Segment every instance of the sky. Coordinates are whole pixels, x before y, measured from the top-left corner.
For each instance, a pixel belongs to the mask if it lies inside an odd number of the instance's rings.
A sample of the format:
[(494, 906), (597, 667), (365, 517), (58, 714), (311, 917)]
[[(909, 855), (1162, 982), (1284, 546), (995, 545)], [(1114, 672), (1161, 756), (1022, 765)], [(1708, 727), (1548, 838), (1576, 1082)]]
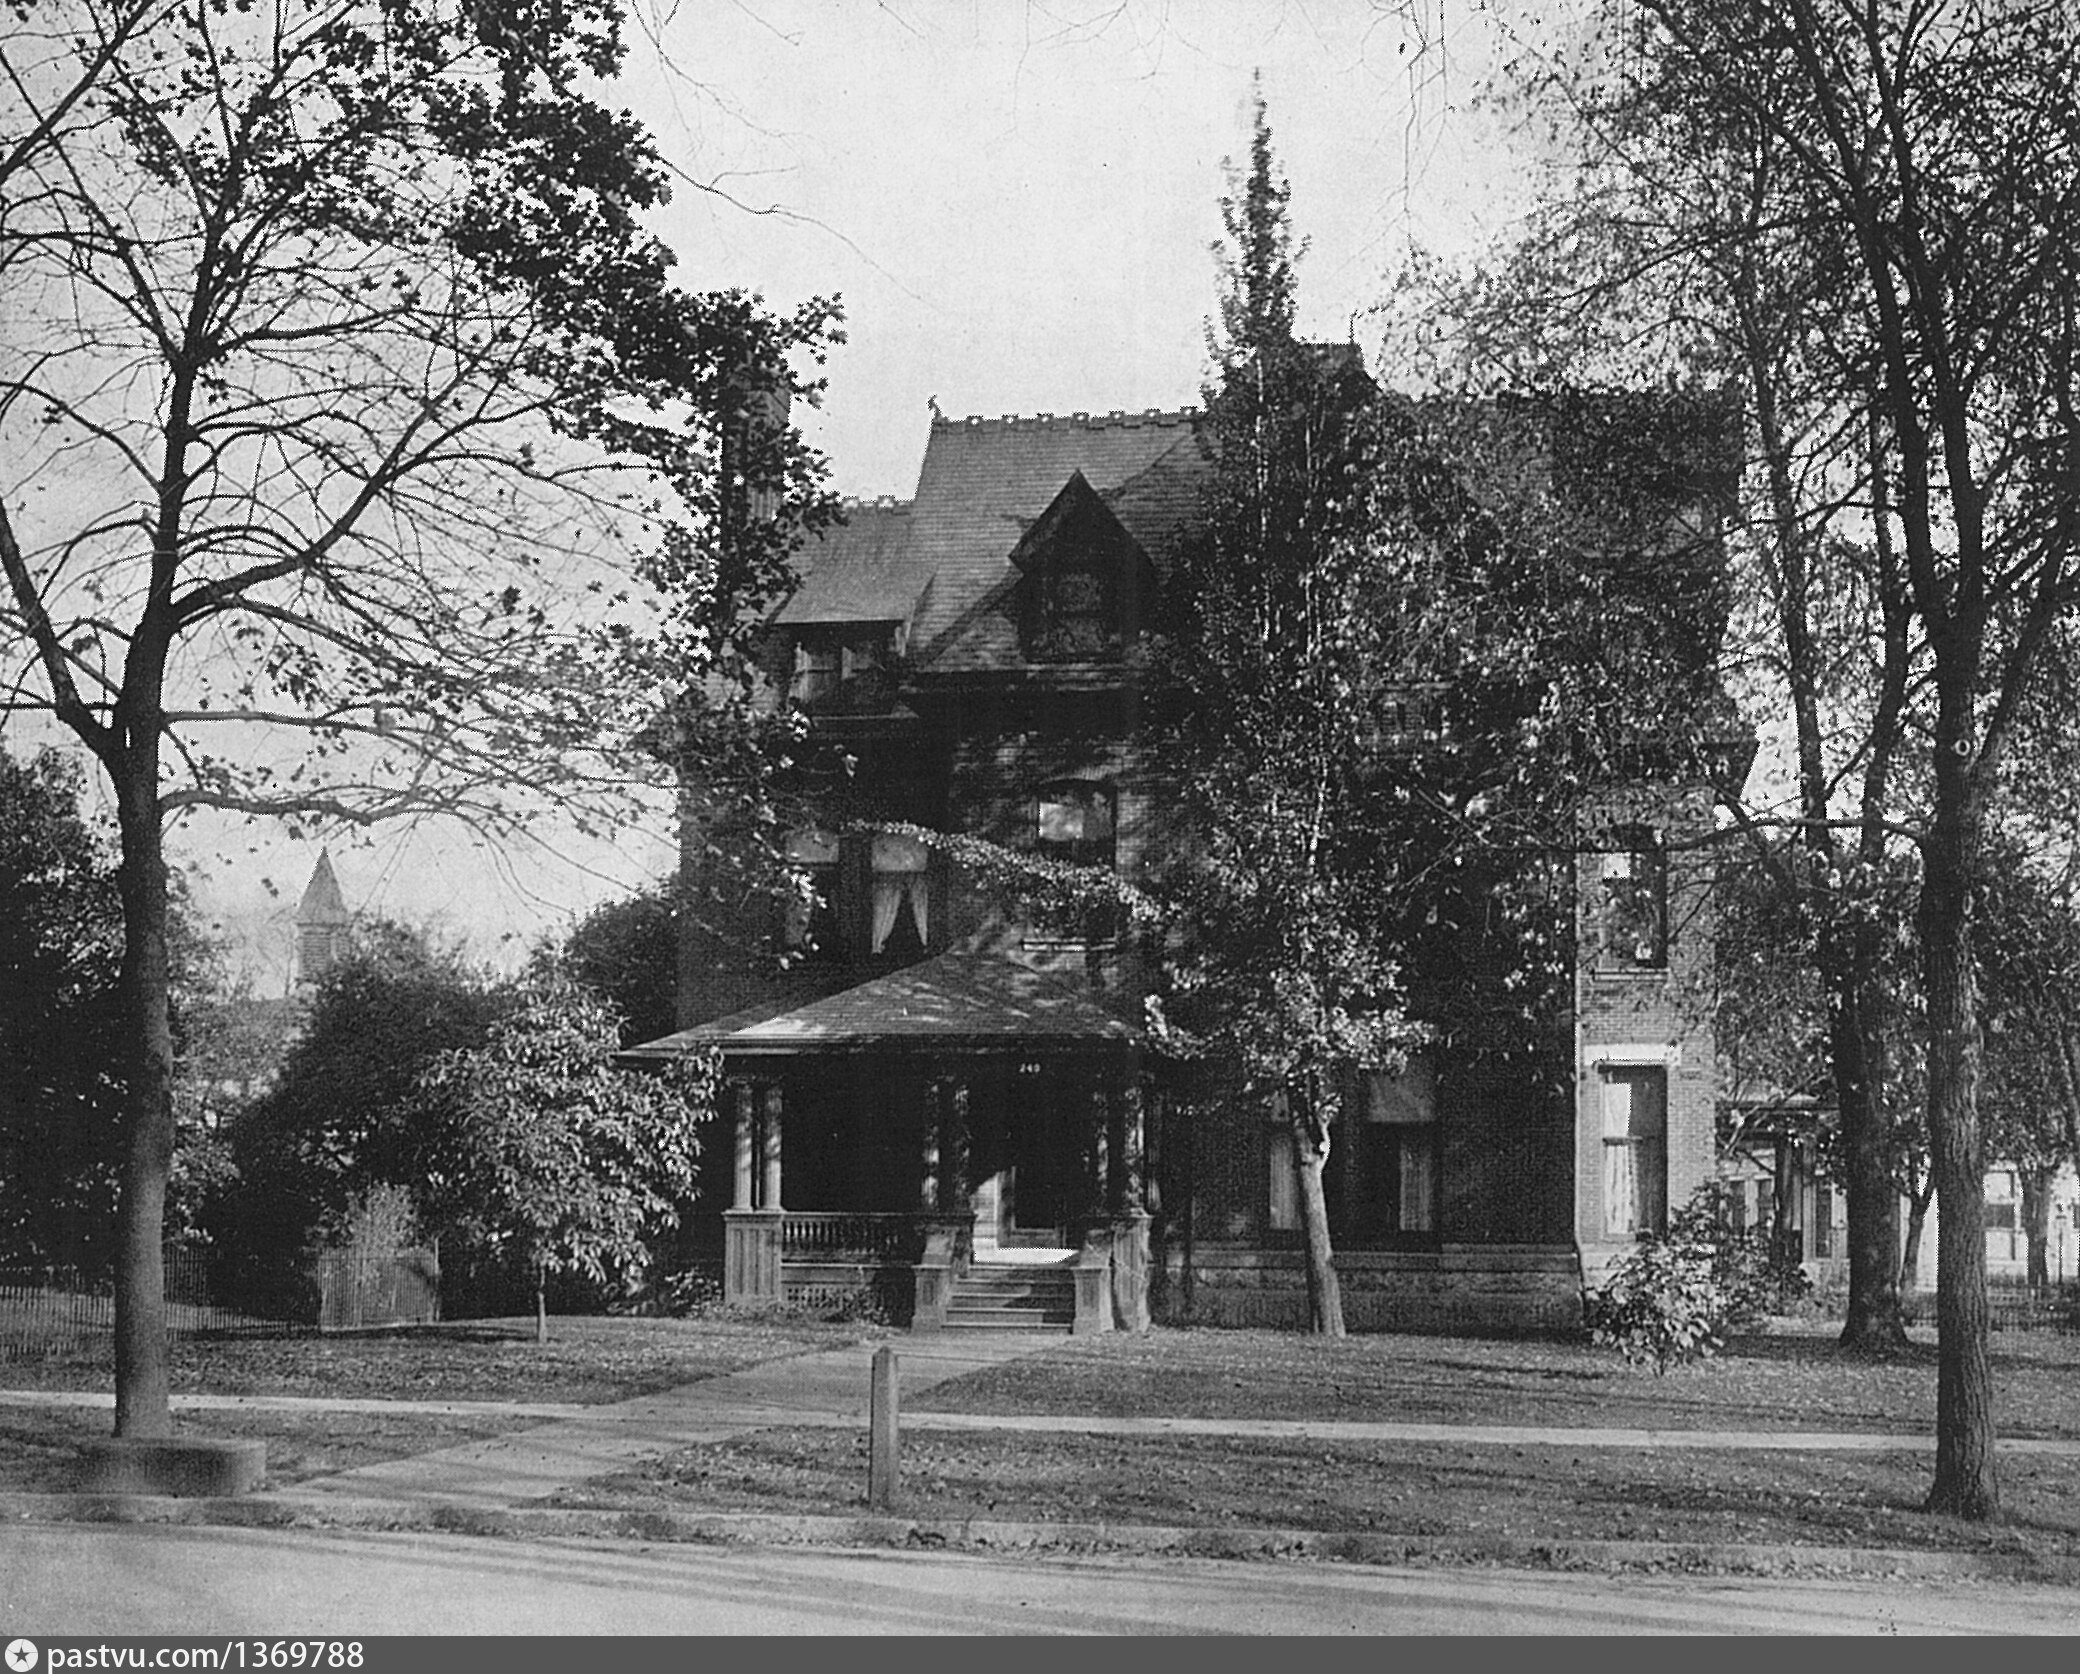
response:
[[(1477, 0), (681, 0), (638, 0), (642, 20), (618, 94), (649, 126), (678, 183), (653, 227), (678, 256), (677, 280), (690, 288), (742, 287), (786, 308), (816, 294), (842, 297), (848, 341), (831, 356), (822, 411), (798, 414), (842, 494), (907, 496), (916, 482), (933, 399), (948, 416), (1175, 408), (1199, 402), (1226, 157), (1246, 157), (1252, 76), (1259, 73), (1300, 239), (1300, 329), (1314, 338), (1370, 343), (1367, 322), (1411, 240), (1453, 254), (1496, 234), (1519, 208), (1526, 172), (1479, 103), (1491, 41)], [(333, 863), (349, 907), (431, 924), (485, 961), (511, 966), (532, 941), (665, 871), (671, 856), (668, 810), (660, 800), (653, 819), (602, 845), (544, 826), (526, 844), (495, 851), (435, 827), (334, 841)], [(196, 866), (201, 899), (263, 991), (286, 986), (293, 910), (320, 846), (267, 825), (198, 818), (172, 833), (173, 851)]]

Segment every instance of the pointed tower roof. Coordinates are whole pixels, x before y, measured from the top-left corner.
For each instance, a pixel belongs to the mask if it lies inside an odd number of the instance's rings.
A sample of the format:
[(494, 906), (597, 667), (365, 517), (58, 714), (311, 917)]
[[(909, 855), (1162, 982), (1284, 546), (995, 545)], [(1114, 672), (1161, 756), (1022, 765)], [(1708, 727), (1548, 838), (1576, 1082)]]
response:
[(351, 920), (329, 859), (329, 851), (322, 850), (297, 909), (295, 922), (300, 926), (321, 926), (344, 925)]

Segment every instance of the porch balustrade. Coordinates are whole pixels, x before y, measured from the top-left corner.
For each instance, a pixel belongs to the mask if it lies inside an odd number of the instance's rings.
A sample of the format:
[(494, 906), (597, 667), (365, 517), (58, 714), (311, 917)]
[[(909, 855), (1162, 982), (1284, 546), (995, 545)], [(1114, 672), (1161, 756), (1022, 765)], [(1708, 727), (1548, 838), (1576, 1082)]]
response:
[(783, 1218), (782, 1253), (786, 1259), (822, 1259), (837, 1256), (913, 1260), (922, 1246), (927, 1226), (940, 1217), (922, 1213), (808, 1212), (788, 1210)]

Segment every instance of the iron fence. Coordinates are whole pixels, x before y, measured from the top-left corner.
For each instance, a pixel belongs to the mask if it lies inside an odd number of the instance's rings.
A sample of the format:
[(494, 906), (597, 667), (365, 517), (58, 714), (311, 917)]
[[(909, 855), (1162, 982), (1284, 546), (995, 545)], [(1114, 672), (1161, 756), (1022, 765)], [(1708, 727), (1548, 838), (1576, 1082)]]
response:
[[(0, 1361), (15, 1362), (72, 1356), (112, 1341), (115, 1309), (112, 1277), (68, 1268), (46, 1267), (33, 1269), (0, 1269)], [(168, 1332), (179, 1337), (227, 1331), (269, 1322), (221, 1304), (215, 1297), (207, 1252), (182, 1248), (165, 1252), (165, 1292)]]

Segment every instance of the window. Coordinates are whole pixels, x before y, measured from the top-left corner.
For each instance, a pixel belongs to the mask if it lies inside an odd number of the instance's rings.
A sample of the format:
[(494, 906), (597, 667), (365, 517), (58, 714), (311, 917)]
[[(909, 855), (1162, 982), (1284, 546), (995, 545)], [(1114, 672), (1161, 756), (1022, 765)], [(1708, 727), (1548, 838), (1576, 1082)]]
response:
[(807, 705), (836, 689), (842, 677), (842, 654), (836, 642), (803, 640), (797, 643), (790, 696), (798, 705)]
[(791, 834), (783, 849), (790, 868), (799, 875), (811, 898), (798, 894), (788, 900), (783, 942), (787, 947), (830, 956), (838, 951), (836, 903), (840, 873), (840, 847), (837, 838), (813, 829)]
[(1118, 637), (1111, 586), (1106, 578), (1087, 568), (1064, 566), (1047, 570), (1042, 583), (1042, 609), (1045, 619), (1041, 637), (1044, 656), (1060, 660), (1086, 660), (1104, 657), (1117, 648)]
[(1601, 893), (1598, 950), (1600, 964), (1608, 968), (1650, 970), (1665, 968), (1668, 956), (1666, 852), (1647, 831), (1625, 833), (1625, 847), (1599, 855)]
[(892, 632), (878, 625), (862, 629), (849, 629), (841, 633), (827, 626), (805, 631), (796, 644), (790, 696), (797, 705), (805, 707), (823, 700), (851, 682), (863, 682), (871, 693), (880, 691), (892, 657)]
[(1835, 1194), (1829, 1186), (1819, 1183), (1815, 1188), (1815, 1200), (1812, 1254), (1817, 1258), (1829, 1258), (1834, 1255), (1835, 1203)]
[(1341, 1166), (1333, 1188), (1339, 1235), (1357, 1246), (1438, 1232), (1439, 1134), (1434, 1076), (1428, 1064), (1417, 1059), (1399, 1073), (1366, 1072), (1357, 1079), (1355, 1100), (1342, 1133)]
[[(1040, 855), (1070, 864), (1114, 870), (1117, 849), (1115, 797), (1110, 787), (1096, 782), (1064, 781), (1041, 787), (1034, 800), (1034, 848)], [(1104, 941), (1115, 935), (1116, 912), (1108, 903), (1075, 913), (1050, 915), (1049, 932), (1073, 939)]]
[(1299, 1230), (1301, 1225), (1294, 1145), (1281, 1097), (1274, 1101), (1273, 1126), (1267, 1131), (1266, 1152), (1266, 1226), (1269, 1231), (1288, 1232)]
[(1666, 1193), (1667, 1070), (1662, 1067), (1603, 1066), (1600, 1079), (1604, 1160), (1604, 1218), (1606, 1236), (1621, 1237), (1666, 1230)]
[(875, 835), (872, 845), (872, 915), (870, 949), (876, 955), (916, 957), (924, 952), (930, 940), (929, 852), (921, 841), (899, 834), (884, 833)]

